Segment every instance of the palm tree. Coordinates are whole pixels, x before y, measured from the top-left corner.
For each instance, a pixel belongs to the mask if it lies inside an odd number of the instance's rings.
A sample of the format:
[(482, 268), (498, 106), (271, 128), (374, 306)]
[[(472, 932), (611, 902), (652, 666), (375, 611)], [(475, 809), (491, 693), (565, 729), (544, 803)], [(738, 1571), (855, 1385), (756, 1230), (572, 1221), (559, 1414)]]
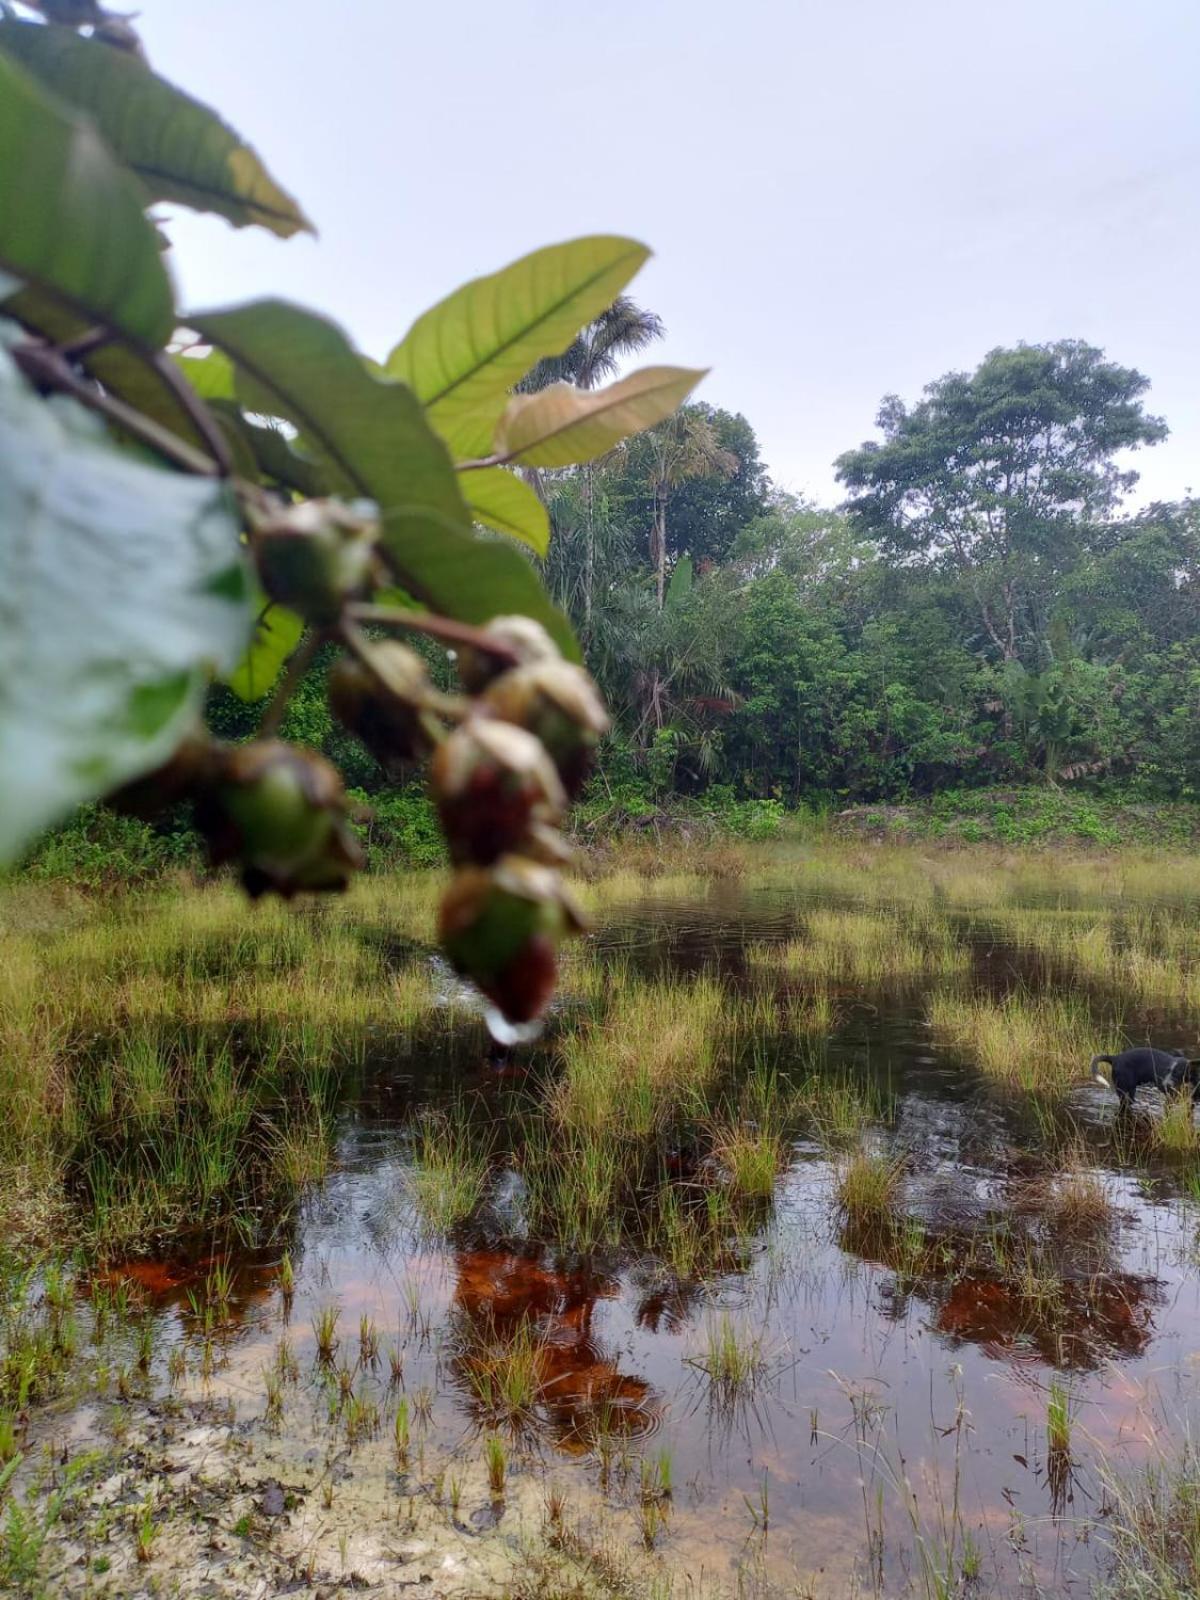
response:
[[(664, 335), (665, 329), (660, 317), (622, 294), (592, 322), (585, 326), (562, 355), (540, 361), (517, 387), (520, 392), (533, 392), (556, 382), (567, 382), (588, 391), (616, 374), (624, 358), (636, 354)], [(593, 463), (584, 466), (583, 481), (584, 556), (582, 590), (582, 634), (585, 645), (591, 630), (595, 572), (595, 545)]]
[(637, 353), (664, 336), (664, 324), (658, 315), (641, 307), (629, 297), (621, 295), (592, 322), (583, 328), (562, 355), (541, 360), (517, 386), (519, 392), (533, 392), (559, 381), (569, 382), (580, 388), (590, 390), (602, 381), (615, 376), (623, 359)]
[(650, 479), (654, 497), (654, 508), (650, 539), (650, 560), (655, 572), (657, 601), (660, 612), (664, 606), (666, 588), (667, 518), (671, 493), (682, 483), (691, 479), (713, 476), (731, 477), (740, 467), (739, 457), (722, 447), (710, 417), (699, 407), (684, 407), (651, 432)]

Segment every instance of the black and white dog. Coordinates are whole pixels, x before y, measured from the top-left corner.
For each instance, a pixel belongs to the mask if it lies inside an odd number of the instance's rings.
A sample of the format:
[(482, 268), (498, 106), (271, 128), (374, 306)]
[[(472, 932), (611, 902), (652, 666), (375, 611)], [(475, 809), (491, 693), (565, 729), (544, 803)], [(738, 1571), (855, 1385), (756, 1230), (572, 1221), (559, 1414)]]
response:
[[(1091, 1063), (1091, 1078), (1115, 1090), (1123, 1106), (1131, 1106), (1138, 1087), (1149, 1084), (1166, 1094), (1190, 1091), (1194, 1102), (1200, 1102), (1200, 1061), (1153, 1048), (1142, 1047), (1127, 1050), (1115, 1055), (1101, 1054), (1093, 1057)], [(1107, 1074), (1101, 1070), (1101, 1064), (1107, 1064), (1110, 1070)]]

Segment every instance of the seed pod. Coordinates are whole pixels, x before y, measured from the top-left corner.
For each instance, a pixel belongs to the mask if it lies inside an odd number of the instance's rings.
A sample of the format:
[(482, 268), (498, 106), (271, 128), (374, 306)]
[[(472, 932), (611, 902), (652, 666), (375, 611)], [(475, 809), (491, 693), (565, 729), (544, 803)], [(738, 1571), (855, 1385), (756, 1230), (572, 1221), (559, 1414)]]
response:
[(334, 501), (310, 500), (284, 510), (254, 531), (252, 547), (261, 581), (270, 598), (290, 607), (316, 626), (327, 626), (336, 620), (346, 602), (369, 591), (375, 557), (375, 526)]
[(401, 762), (416, 760), (428, 754), (438, 744), (441, 727), (434, 715), (421, 709), (423, 698), (431, 687), (426, 664), (417, 653), (396, 641), (370, 645), (371, 670), (359, 660), (346, 654), (335, 662), (328, 676), (328, 698), (332, 709), (344, 725), (358, 737), (389, 776), (396, 776)]
[(493, 715), (527, 729), (540, 739), (556, 765), (568, 796), (577, 796), (589, 773), (598, 741), (611, 724), (591, 677), (583, 669), (559, 659), (515, 668), (496, 678), (481, 695), (481, 706)]
[(197, 819), (208, 843), (210, 858), (215, 865), (235, 858), (241, 861), (243, 883), (253, 898), (272, 890), (288, 898), (301, 891), (341, 890), (363, 862), (362, 852), (346, 820), (344, 791), (340, 775), (322, 756), (270, 739), (223, 751), (218, 773), (197, 809)]
[(160, 814), (171, 806), (200, 794), (218, 770), (221, 752), (205, 733), (200, 731), (187, 735), (170, 759), (157, 769), (124, 785), (107, 797), (106, 805), (122, 814), (147, 820)]
[(519, 849), (533, 823), (555, 824), (561, 819), (567, 799), (548, 754), (536, 738), (511, 724), (472, 716), (440, 745), (432, 762), (430, 782), (453, 862), (487, 866), (506, 853)]
[(506, 855), (490, 871), (471, 866), (458, 871), (447, 891), (440, 910), (439, 933), (444, 951), (457, 972), (474, 983), (510, 1021), (524, 1024), (542, 1013), (553, 994), (557, 964), (557, 945), (568, 925), (560, 883), (555, 871), (514, 855)]
[[(560, 651), (543, 625), (534, 619), (520, 615), (493, 618), (482, 631), (484, 635), (507, 647), (515, 656), (519, 665), (544, 660), (561, 659)], [(478, 694), (494, 679), (508, 669), (506, 663), (482, 650), (466, 647), (459, 651), (457, 666), (462, 685), (472, 694)]]

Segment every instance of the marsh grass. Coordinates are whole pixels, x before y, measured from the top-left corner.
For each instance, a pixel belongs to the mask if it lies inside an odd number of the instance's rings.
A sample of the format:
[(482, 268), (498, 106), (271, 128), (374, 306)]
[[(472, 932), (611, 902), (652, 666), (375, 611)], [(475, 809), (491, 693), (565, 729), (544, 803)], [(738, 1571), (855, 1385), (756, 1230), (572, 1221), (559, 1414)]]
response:
[(1110, 1230), (1116, 1219), (1116, 1207), (1108, 1184), (1100, 1173), (1088, 1164), (1087, 1152), (1077, 1143), (1067, 1147), (1057, 1159), (1055, 1170), (1028, 1180), (1017, 1187), (1011, 1199), (1017, 1212), (1028, 1212), (1040, 1217), (1055, 1238), (1087, 1239)]
[(463, 1355), (463, 1364), (470, 1392), (492, 1425), (504, 1425), (514, 1430), (524, 1429), (530, 1421), (542, 1389), (544, 1357), (540, 1338), (532, 1322), (524, 1318), (512, 1329), (478, 1324), (472, 1328)]
[(849, 1221), (861, 1228), (887, 1229), (893, 1226), (902, 1195), (908, 1164), (905, 1158), (861, 1151), (845, 1159), (838, 1173), (834, 1190), (836, 1202)]
[(929, 1019), (935, 1035), (985, 1073), (1029, 1092), (1058, 1094), (1085, 1080), (1088, 1062), (1096, 1051), (1121, 1049), (1110, 1028), (1099, 1029), (1085, 1002), (1076, 995), (1038, 994), (1015, 991), (999, 1000), (984, 995), (966, 996), (953, 993), (934, 993), (929, 1002)]
[(797, 1117), (808, 1133), (827, 1150), (840, 1150), (857, 1143), (865, 1129), (886, 1119), (888, 1107), (877, 1087), (842, 1071), (828, 1069), (813, 1072), (801, 1080), (794, 1092), (793, 1103)]
[(493, 1131), (472, 1121), (461, 1101), (446, 1110), (429, 1109), (422, 1113), (414, 1138), (414, 1165), (409, 1169), (408, 1179), (421, 1222), (434, 1233), (445, 1234), (472, 1215), (481, 1203), (489, 1185), (494, 1139)]
[(1092, 1590), (1097, 1600), (1191, 1600), (1200, 1590), (1200, 1456), (1187, 1438), (1176, 1456), (1162, 1455), (1154, 1465), (1137, 1473), (1121, 1472), (1112, 1463), (1101, 1463), (1100, 1476), (1110, 1510), (1105, 1523), (1110, 1552), (1108, 1571)]
[(754, 1331), (727, 1310), (721, 1310), (706, 1318), (699, 1350), (690, 1359), (690, 1363), (706, 1377), (712, 1388), (722, 1400), (732, 1401), (753, 1389), (769, 1371), (770, 1361), (763, 1333)]
[(433, 875), (371, 883), (345, 903), (305, 907), (265, 904), (252, 910), (230, 888), (154, 889), (87, 905), (17, 884), (0, 891), (0, 1084), (10, 1111), (0, 1128), (0, 1223), (9, 1239), (47, 1242), (67, 1231), (97, 1253), (125, 1253), (197, 1228), (229, 1228), (247, 1239), (286, 1219), (297, 1194), (326, 1175), (333, 1150), (330, 1111), (344, 1078), (362, 1059), (368, 1029), (407, 1039), (437, 1016), (433, 971), (426, 959), (402, 959), (393, 948), (394, 915), (427, 927), (437, 892)]
[(882, 909), (861, 910), (829, 908), (806, 913), (803, 937), (775, 946), (758, 946), (751, 958), (784, 973), (816, 983), (835, 984), (855, 983), (878, 987), (919, 979), (951, 979), (970, 970), (971, 951), (957, 940), (949, 921), (930, 910), (919, 914)]
[(704, 1091), (716, 1070), (727, 995), (715, 979), (700, 978), (690, 982), (644, 981), (612, 982), (605, 1014), (597, 1024), (566, 1032), (561, 1042), (562, 1072), (552, 1092), (552, 1114), (564, 1129), (595, 1136), (619, 1131), (623, 1138), (645, 1139)]

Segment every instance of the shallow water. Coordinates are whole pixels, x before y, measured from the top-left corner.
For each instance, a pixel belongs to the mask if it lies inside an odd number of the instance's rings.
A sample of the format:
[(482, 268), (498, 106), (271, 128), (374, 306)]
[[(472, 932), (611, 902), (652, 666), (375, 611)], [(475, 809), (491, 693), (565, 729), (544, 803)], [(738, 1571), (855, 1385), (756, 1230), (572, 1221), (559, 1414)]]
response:
[[(799, 1141), (755, 1236), (731, 1244), (727, 1269), (703, 1282), (681, 1282), (647, 1251), (613, 1252), (584, 1260), (522, 1242), (519, 1185), (501, 1173), (485, 1215), (446, 1243), (427, 1236), (410, 1199), (413, 1112), (463, 1094), (482, 1097), (504, 1141), (518, 1136), (507, 1122), (523, 1073), (484, 1060), (477, 1029), (440, 1039), (399, 1060), (375, 1051), (339, 1108), (334, 1173), (303, 1205), (290, 1246), (298, 1280), (291, 1303), (280, 1295), (277, 1254), (238, 1260), (221, 1365), (205, 1384), (249, 1420), (263, 1415), (262, 1374), (286, 1320), (303, 1376), (271, 1447), (276, 1462), (302, 1462), (321, 1448), (324, 1398), (312, 1377), (314, 1315), (337, 1304), (344, 1351), (356, 1353), (360, 1315), (401, 1352), (406, 1393), (428, 1392), (427, 1456), (478, 1456), (485, 1419), (468, 1375), (480, 1338), (502, 1342), (532, 1322), (538, 1337), (538, 1399), (521, 1446), (568, 1495), (636, 1544), (639, 1458), (670, 1448), (674, 1488), (654, 1540), (657, 1556), (696, 1592), (736, 1588), (739, 1572), (783, 1593), (926, 1592), (929, 1565), (976, 1548), (984, 1593), (1087, 1592), (1107, 1552), (1098, 1461), (1133, 1472), (1200, 1419), (1198, 1215), (1171, 1164), (1122, 1161), (1111, 1133), (1113, 1103), (1100, 1087), (1084, 1083), (1052, 1118), (1071, 1117), (1115, 1203), (1115, 1219), (1089, 1239), (1056, 1242), (1022, 1198), (1046, 1130), (1022, 1098), (1004, 1093), (931, 1039), (921, 982), (880, 993), (843, 988), (827, 1064), (879, 1087), (893, 1111), (867, 1135), (871, 1146), (907, 1155), (903, 1215), (888, 1238), (859, 1236), (840, 1219), (832, 1198), (837, 1158)], [(700, 902), (650, 898), (608, 911), (593, 939), (597, 952), (651, 974), (718, 973), (730, 986), (748, 982), (747, 946), (791, 937), (803, 912), (794, 893), (718, 885)], [(189, 1293), (208, 1269), (205, 1260), (117, 1267), (149, 1294), (166, 1346), (196, 1335)], [(708, 1327), (725, 1312), (763, 1350), (764, 1372), (747, 1392), (723, 1398), (696, 1364)], [(1015, 1218), (1057, 1266), (1056, 1293), (1020, 1292), (973, 1248), (1001, 1220)], [(975, 982), (997, 992), (1038, 979), (1033, 958), (1005, 947), (981, 924), (970, 933)], [(1074, 1423), (1070, 1457), (1048, 1448), (1045, 1419), (1052, 1382), (1066, 1387)], [(395, 1482), (387, 1438), (364, 1444), (355, 1456), (357, 1476)], [(1126, 1029), (1155, 1028), (1165, 1042), (1180, 1019), (1125, 1014)], [(386, 1394), (387, 1355), (363, 1379)]]

